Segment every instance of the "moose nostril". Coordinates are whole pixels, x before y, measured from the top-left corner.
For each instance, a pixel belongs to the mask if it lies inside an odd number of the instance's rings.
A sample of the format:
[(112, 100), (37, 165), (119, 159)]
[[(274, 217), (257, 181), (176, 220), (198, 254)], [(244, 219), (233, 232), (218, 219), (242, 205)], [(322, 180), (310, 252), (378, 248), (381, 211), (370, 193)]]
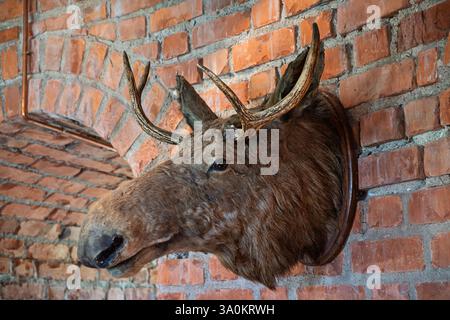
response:
[(103, 268), (107, 267), (113, 260), (118, 255), (119, 251), (123, 246), (124, 242), (124, 238), (122, 236), (118, 235), (114, 235), (112, 238), (111, 244), (105, 249), (98, 254), (95, 258), (95, 262), (98, 267)]

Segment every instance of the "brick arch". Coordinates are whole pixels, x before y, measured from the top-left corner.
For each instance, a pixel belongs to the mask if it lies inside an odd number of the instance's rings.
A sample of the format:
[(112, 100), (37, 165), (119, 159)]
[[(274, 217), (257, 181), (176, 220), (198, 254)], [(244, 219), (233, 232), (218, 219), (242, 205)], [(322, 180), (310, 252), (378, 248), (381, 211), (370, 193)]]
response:
[[(31, 66), (32, 76), (29, 82), (30, 93), (29, 98), (29, 111), (73, 120), (81, 125), (93, 130), (98, 136), (112, 144), (119, 154), (129, 161), (134, 173), (138, 175), (150, 161), (157, 157), (162, 146), (143, 134), (129, 108), (129, 94), (122, 64), (122, 53), (89, 35), (78, 35), (65, 39), (61, 36), (50, 36), (39, 41), (39, 50), (45, 54), (39, 64), (32, 61)], [(169, 96), (168, 87), (172, 86), (177, 72), (184, 73), (178, 68), (170, 69), (152, 66), (152, 75), (143, 93), (144, 110), (148, 117), (162, 127), (174, 131), (183, 119), (177, 103)], [(131, 57), (132, 67), (136, 77), (141, 77), (149, 57), (147, 50), (152, 50), (152, 42), (129, 49)], [(156, 74), (165, 75), (164, 79), (158, 78)], [(59, 49), (55, 55), (55, 48)], [(133, 150), (128, 152), (133, 145)]]

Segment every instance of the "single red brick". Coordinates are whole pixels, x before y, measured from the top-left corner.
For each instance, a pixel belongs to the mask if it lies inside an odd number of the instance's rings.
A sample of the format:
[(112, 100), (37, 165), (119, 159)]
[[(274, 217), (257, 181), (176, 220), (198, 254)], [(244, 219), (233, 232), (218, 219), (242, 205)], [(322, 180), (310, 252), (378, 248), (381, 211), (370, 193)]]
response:
[(119, 39), (123, 41), (133, 40), (135, 39), (144, 38), (146, 34), (146, 20), (144, 15), (120, 21), (118, 27)]
[(436, 282), (434, 283), (423, 283), (416, 285), (417, 298), (423, 300), (450, 300), (450, 282)]
[(62, 71), (67, 73), (80, 74), (83, 58), (85, 47), (85, 40), (77, 38), (75, 39), (71, 39), (67, 42), (67, 46), (65, 48), (65, 62)]
[(198, 62), (199, 63), (198, 59), (192, 59), (185, 62), (180, 63), (171, 65), (163, 66), (157, 68), (156, 72), (158, 76), (168, 87), (173, 88), (176, 86), (176, 74), (183, 75), (189, 83), (194, 84), (200, 82), (202, 78), (201, 74), (197, 67)]
[(439, 115), (438, 100), (435, 96), (418, 100), (413, 101), (404, 106), (405, 119), (406, 129), (406, 135), (410, 137), (420, 133), (436, 129), (440, 127), (439, 122)]
[(85, 87), (80, 103), (77, 113), (77, 118), (81, 120), (83, 123), (89, 127), (93, 125), (98, 110), (101, 104), (104, 95), (103, 91), (95, 88), (89, 87)]
[(272, 290), (265, 288), (261, 289), (260, 293), (261, 299), (262, 300), (288, 300), (288, 297), (287, 288), (281, 287), (279, 287), (274, 290)]
[(264, 26), (270, 24), (279, 20), (280, 18), (281, 8), (280, 1), (266, 0), (259, 0), (252, 8), (251, 14), (254, 28), (256, 28)]
[(436, 223), (448, 221), (450, 218), (450, 186), (446, 186), (442, 187), (420, 190), (412, 193), (409, 203), (409, 212), (410, 222), (414, 224)]
[(49, 286), (48, 289), (48, 299), (51, 300), (64, 300), (65, 296), (65, 287)]
[(424, 86), (432, 84), (437, 82), (438, 78), (437, 62), (438, 58), (438, 53), (437, 48), (432, 48), (419, 53), (418, 58), (417, 73), (416, 71), (417, 82), (419, 86)]
[(106, 140), (110, 140), (111, 134), (121, 118), (126, 108), (120, 101), (112, 97), (108, 102), (102, 113), (98, 115), (94, 127), (97, 133)]
[(348, 108), (359, 105), (364, 102), (368, 102), (376, 100), (380, 98), (387, 97), (410, 91), (414, 86), (414, 63), (412, 59), (407, 59), (400, 62), (377, 67), (369, 70), (363, 73), (351, 76), (341, 81), (340, 86), (340, 97), (344, 107)]
[(443, 54), (442, 60), (445, 65), (449, 65), (450, 63), (450, 32), (447, 39), (447, 44), (446, 44), (444, 53)]
[(3, 43), (8, 42), (12, 40), (17, 40), (19, 37), (19, 27), (11, 27), (13, 28), (5, 29), (0, 31), (0, 43)]
[(42, 109), (48, 112), (53, 113), (56, 111), (57, 100), (61, 93), (63, 88), (63, 85), (60, 80), (56, 79), (51, 79), (47, 81), (44, 91), (44, 94), (41, 106)]
[(21, 90), (20, 92), (21, 87), (18, 85), (9, 85), (3, 88), (4, 104), (6, 115), (9, 118), (17, 116), (20, 114), (20, 110)]
[(40, 0), (39, 3), (40, 11), (42, 12), (52, 10), (59, 7), (66, 6), (68, 2), (67, 0)]
[(450, 123), (450, 89), (446, 89), (448, 90), (442, 92), (440, 95), (440, 121), (442, 125), (449, 125)]
[(22, 15), (22, 5), (18, 5), (17, 0), (5, 0), (0, 3), (0, 22), (1, 22), (16, 18)]
[(95, 5), (87, 7), (84, 10), (83, 19), (85, 23), (89, 23), (97, 20), (101, 20), (106, 19), (107, 15), (106, 0)]
[(173, 6), (159, 9), (150, 15), (150, 31), (155, 32), (178, 24), (192, 19), (202, 14), (202, 0), (187, 0), (185, 1)]
[(408, 291), (408, 284), (406, 283), (401, 283), (399, 284), (389, 284), (381, 285), (381, 288), (379, 289), (372, 290), (372, 299), (377, 300), (408, 300), (410, 299)]
[(169, 293), (158, 293), (156, 297), (158, 301), (159, 300), (186, 300), (186, 296), (184, 292), (173, 292)]
[(28, 250), (31, 257), (35, 259), (42, 260), (64, 260), (68, 258), (69, 254), (69, 248), (65, 245), (61, 244), (53, 245), (55, 244), (33, 243)]
[(14, 267), (13, 265), (15, 275), (17, 276), (24, 277), (32, 277), (36, 274), (35, 267), (32, 261), (30, 260), (25, 260), (22, 259), (14, 261)]
[(5, 183), (0, 185), (0, 191), (3, 196), (11, 197), (18, 199), (23, 199), (35, 201), (42, 201), (45, 196), (45, 191), (39, 189), (26, 186), (18, 185), (11, 183)]
[(318, 16), (312, 17), (305, 19), (301, 20), (300, 25), (301, 45), (305, 46), (311, 43), (312, 39), (312, 27), (313, 23), (317, 23), (319, 29), (320, 35), (321, 40), (334, 36), (333, 26), (332, 28), (333, 11), (321, 11)]
[(166, 112), (165, 111), (164, 117), (160, 123), (160, 127), (166, 130), (173, 131), (177, 128), (178, 124), (183, 120), (184, 116), (182, 112), (181, 113), (181, 108), (178, 102), (177, 101), (173, 101), (169, 106)]
[(250, 300), (254, 299), (252, 290), (248, 289), (215, 289), (217, 290), (212, 290), (201, 293), (196, 296), (196, 300)]
[(0, 249), (3, 255), (14, 257), (19, 257), (24, 256), (25, 252), (25, 245), (23, 241), (21, 240), (7, 238), (4, 238), (0, 239)]
[(203, 65), (205, 66), (216, 74), (220, 75), (221, 74), (225, 74), (229, 72), (230, 71), (228, 59), (228, 49), (222, 49), (217, 51), (210, 54), (204, 56), (203, 59)]
[(47, 41), (45, 45), (44, 62), (43, 71), (58, 71), (61, 64), (63, 47), (64, 45), (64, 38), (57, 36), (52, 36), (47, 38)]
[(424, 11), (416, 12), (404, 18), (400, 22), (398, 32), (398, 51), (402, 52), (418, 45), (432, 42), (447, 36), (447, 32), (450, 28), (450, 19), (448, 19), (448, 13), (450, 10), (450, 1), (445, 1)]
[(84, 180), (93, 184), (98, 185), (104, 185), (114, 187), (115, 187), (124, 179), (104, 173), (87, 170), (82, 172), (78, 177), (77, 175), (77, 179)]
[(450, 252), (448, 249), (450, 246), (450, 233), (441, 233), (433, 237), (431, 244), (432, 252), (432, 262), (434, 267), (441, 268), (446, 268), (450, 266)]
[(307, 300), (311, 299), (316, 300), (355, 300), (364, 299), (365, 295), (363, 287), (356, 287), (345, 285), (338, 285), (336, 286), (315, 286), (303, 287), (297, 290), (297, 295), (299, 300)]
[[(0, 159), (11, 163), (28, 165), (32, 163), (37, 160), (21, 154), (20, 153), (12, 152), (3, 149), (0, 155)], [(19, 172), (21, 171), (17, 169), (17, 171), (13, 171), (14, 167), (9, 169), (5, 168), (6, 171), (11, 170), (11, 171), (3, 173), (1, 171), (0, 174), (3, 175), (7, 176), (15, 172)], [(12, 176), (11, 178), (21, 179), (21, 177), (14, 177)], [(30, 179), (33, 176), (29, 176)], [(1, 168), (4, 169), (3, 165)]]
[(110, 172), (114, 170), (115, 166), (111, 164), (86, 158), (83, 158), (74, 156), (67, 160), (72, 164), (74, 164), (81, 167), (94, 169), (100, 171), (106, 172)]
[(369, 200), (368, 209), (368, 225), (373, 228), (393, 227), (400, 225), (403, 219), (403, 211), (401, 197), (393, 195), (391, 196), (387, 196), (372, 198)]
[(32, 167), (38, 170), (55, 175), (59, 176), (72, 177), (79, 173), (82, 169), (67, 166), (59, 163), (53, 163), (46, 160), (39, 160), (39, 161), (35, 163)]
[(28, 111), (31, 112), (35, 112), (40, 110), (41, 108), (41, 98), (40, 96), (42, 91), (43, 91), (42, 87), (42, 83), (41, 79), (30, 79), (28, 85)]
[(133, 48), (132, 50), (134, 54), (140, 55), (144, 57), (149, 60), (156, 60), (158, 56), (159, 47), (159, 43), (157, 42), (151, 42), (145, 44), (134, 47)]
[(162, 86), (157, 83), (155, 83), (149, 91), (145, 95), (143, 99), (143, 105), (144, 111), (149, 120), (153, 122), (155, 121), (162, 107), (167, 96), (167, 93)]
[(68, 13), (64, 13), (66, 14), (60, 14), (54, 17), (52, 17), (37, 21), (31, 24), (32, 34), (34, 36), (36, 36), (46, 32), (62, 30), (66, 30), (67, 28), (67, 20), (70, 14)]
[(78, 193), (86, 187), (85, 185), (68, 180), (61, 179), (52, 177), (45, 177), (40, 180), (39, 180), (38, 184), (44, 187), (51, 189), (69, 193)]
[(224, 267), (220, 262), (216, 256), (211, 256), (209, 260), (209, 269), (210, 275), (212, 280), (220, 281), (229, 280), (234, 280), (238, 278), (238, 276), (229, 270)]
[(106, 293), (105, 289), (101, 288), (85, 288), (87, 289), (82, 288), (77, 290), (72, 290), (68, 292), (67, 297), (70, 300), (104, 300), (106, 297)]
[(368, 267), (372, 265), (378, 265), (382, 272), (401, 272), (408, 271), (423, 270), (424, 266), (423, 247), (422, 240), (418, 237), (405, 238), (387, 239), (375, 241), (364, 241), (354, 242), (351, 247), (352, 253), (352, 271), (358, 273), (366, 273)]
[(238, 5), (245, 2), (245, 0), (217, 0), (213, 1), (208, 1), (204, 3), (204, 11), (207, 13), (212, 13), (233, 5)]
[(85, 76), (94, 80), (99, 79), (100, 74), (102, 70), (104, 61), (108, 48), (107, 46), (99, 42), (94, 42), (90, 47), (89, 52), (86, 58)]
[(126, 121), (122, 127), (118, 130), (114, 136), (112, 136), (111, 143), (120, 155), (123, 156), (125, 155), (131, 146), (140, 134), (141, 134), (142, 130), (139, 125), (136, 121), (135, 118), (129, 115)]
[(299, 13), (306, 10), (319, 3), (321, 1), (319, 0), (304, 0), (300, 1), (296, 0), (283, 0), (286, 10), (286, 15), (289, 16)]
[(370, 14), (367, 13), (367, 8), (371, 5), (377, 5), (380, 9), (381, 17), (387, 17), (392, 15), (401, 9), (411, 6), (408, 0), (350, 0), (338, 6), (337, 17), (337, 31), (341, 34), (347, 33), (356, 29), (366, 24)]
[(192, 46), (195, 48), (201, 47), (215, 42), (238, 35), (250, 28), (250, 14), (247, 10), (246, 12), (240, 12), (230, 15), (218, 18), (202, 24), (193, 28), (192, 33)]
[(392, 107), (378, 111), (377, 111), (361, 117), (360, 124), (360, 138), (362, 146), (368, 146), (391, 141), (401, 139), (405, 136), (404, 119), (403, 112), (401, 108)]
[(251, 39), (245, 42), (233, 46), (232, 53), (235, 71), (238, 71), (288, 55), (295, 51), (295, 36), (293, 28), (283, 28)]
[(249, 89), (248, 91), (249, 99), (254, 99), (259, 98), (265, 96), (270, 93), (275, 89), (276, 83), (276, 76), (275, 69), (273, 68), (266, 71), (260, 72), (251, 76), (249, 83)]
[(19, 204), (8, 204), (3, 208), (2, 213), (3, 216), (16, 217), (30, 219), (45, 220), (55, 209), (35, 206), (31, 206)]
[(107, 296), (107, 300), (124, 300), (125, 298), (124, 292), (122, 289), (118, 288), (110, 288), (108, 291)]
[(423, 167), (423, 163), (421, 150), (418, 146), (413, 146), (388, 152), (376, 154), (363, 158), (359, 158), (359, 185), (361, 189), (367, 189), (382, 185), (386, 185), (418, 179), (424, 178)]
[(33, 237), (43, 237), (49, 232), (52, 227), (52, 225), (41, 221), (35, 221), (29, 220), (31, 221), (25, 221), (20, 224), (20, 228), (18, 234), (18, 235), (22, 236)]
[(144, 142), (143, 141), (137, 149), (129, 158), (130, 165), (132, 169), (135, 176), (139, 176), (150, 162), (158, 156), (159, 152), (156, 142), (151, 138), (147, 138)]
[(2, 74), (2, 78), (5, 80), (9, 80), (15, 78), (18, 74), (19, 70), (18, 65), (18, 56), (17, 47), (15, 46), (11, 46), (1, 51), (1, 60)]
[(155, 273), (156, 277), (153, 279), (154, 283), (161, 285), (168, 285), (203, 284), (204, 282), (203, 267), (201, 261), (197, 260), (183, 259), (178, 259), (174, 260), (166, 260), (160, 263), (157, 268)]
[(335, 47), (326, 49), (324, 55), (325, 60), (325, 65), (324, 70), (322, 75), (322, 79), (328, 79), (336, 77), (341, 75), (348, 70), (348, 60), (346, 51), (345, 46), (339, 46)]
[(88, 30), (88, 34), (100, 38), (107, 40), (114, 41), (116, 38), (116, 26), (114, 23), (108, 22), (104, 22), (91, 26)]
[(64, 115), (73, 117), (77, 108), (81, 93), (81, 87), (79, 83), (75, 82), (69, 82), (64, 85), (63, 91), (59, 100), (59, 105), (57, 109), (57, 113)]
[[(39, 39), (34, 38), (36, 39), (31, 39), (30, 43), (30, 47), (29, 51), (30, 51), (29, 72), (32, 73), (38, 73), (40, 70), (40, 65), (42, 58), (41, 59), (40, 48), (42, 47), (42, 43), (44, 43)], [(59, 70), (59, 66), (58, 64), (58, 68)]]
[(424, 167), (426, 176), (438, 176), (448, 174), (450, 174), (450, 137), (446, 137), (430, 143), (425, 145), (424, 158)]
[(4, 257), (0, 257), (0, 274), (5, 274), (10, 273), (10, 261), (9, 259)]
[(380, 29), (368, 32), (363, 34), (356, 37), (354, 41), (355, 54), (356, 66), (362, 66), (373, 62), (390, 56), (389, 27), (385, 26)]
[(123, 71), (123, 58), (121, 53), (117, 51), (112, 51), (109, 56), (106, 60), (105, 70), (103, 74), (103, 83), (110, 88), (117, 91)]
[(164, 58), (168, 59), (184, 54), (188, 52), (188, 36), (186, 32), (180, 32), (178, 33), (172, 34), (164, 38), (162, 46), (162, 53)]
[[(18, 231), (19, 227), (19, 223), (15, 220), (10, 219), (6, 220), (2, 219), (1, 221), (0, 219), (0, 233), (9, 233), (14, 234)], [(1, 265), (1, 261), (0, 263)], [(1, 266), (0, 268), (1, 270)]]

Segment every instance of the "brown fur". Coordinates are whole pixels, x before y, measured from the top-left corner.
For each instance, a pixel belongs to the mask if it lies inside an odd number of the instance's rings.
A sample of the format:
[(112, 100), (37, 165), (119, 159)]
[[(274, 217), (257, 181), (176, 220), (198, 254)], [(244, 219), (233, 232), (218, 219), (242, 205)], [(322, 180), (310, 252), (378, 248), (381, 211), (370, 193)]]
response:
[[(302, 114), (294, 109), (282, 120), (275, 121), (267, 127), (280, 129), (280, 170), (275, 176), (263, 176), (259, 174), (259, 165), (230, 165), (226, 171), (207, 174), (208, 165), (176, 165), (170, 161), (163, 162), (155, 168), (107, 195), (92, 206), (80, 234), (79, 254), (81, 258), (93, 234), (107, 230), (122, 234), (126, 240), (124, 248), (113, 263), (112, 273), (118, 276), (130, 275), (138, 271), (145, 263), (171, 252), (180, 251), (201, 251), (215, 254), (226, 267), (241, 276), (273, 288), (277, 277), (285, 273), (299, 261), (314, 261), (323, 251), (328, 242), (326, 231), (338, 228), (337, 217), (342, 205), (342, 178), (343, 166), (340, 137), (331, 118), (330, 111), (332, 107), (320, 93), (312, 99), (308, 108)], [(225, 123), (238, 122), (235, 115), (227, 119), (217, 119), (204, 124), (204, 128), (223, 128)]]

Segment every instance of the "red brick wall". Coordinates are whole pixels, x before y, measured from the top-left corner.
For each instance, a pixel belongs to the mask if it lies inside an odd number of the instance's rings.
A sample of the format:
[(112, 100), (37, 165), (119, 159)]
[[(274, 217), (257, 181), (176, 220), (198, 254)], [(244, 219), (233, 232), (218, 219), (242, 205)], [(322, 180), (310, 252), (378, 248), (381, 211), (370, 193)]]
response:
[[(279, 288), (273, 292), (237, 277), (224, 269), (213, 256), (192, 253), (185, 259), (163, 258), (150, 277), (158, 298), (283, 298), (296, 299), (319, 298), (349, 298), (353, 299), (396, 298), (409, 299), (450, 298), (450, 177), (450, 85), (449, 81), (450, 43), (450, 0), (264, 0), (256, 1), (234, 0), (178, 0), (174, 1), (140, 0), (92, 0), (86, 1), (32, 1), (33, 13), (30, 67), (30, 107), (33, 112), (58, 115), (77, 120), (111, 142), (121, 156), (128, 161), (135, 175), (165, 157), (169, 149), (144, 135), (128, 110), (128, 96), (120, 53), (125, 49), (130, 53), (134, 69), (140, 75), (146, 61), (152, 61), (151, 79), (144, 93), (145, 112), (156, 123), (168, 130), (186, 126), (177, 103), (173, 102), (171, 89), (175, 83), (175, 73), (181, 73), (194, 85), (215, 112), (222, 113), (231, 109), (226, 100), (209, 81), (204, 81), (196, 66), (199, 61), (219, 73), (244, 101), (259, 100), (271, 91), (284, 68), (311, 39), (311, 23), (318, 22), (324, 42), (326, 65), (322, 84), (341, 98), (361, 146), (359, 162), (360, 186), (368, 194), (359, 202), (357, 220), (347, 246), (337, 260), (326, 267), (314, 268), (299, 266), (279, 282)], [(2, 94), (0, 120), (18, 115), (20, 99), (21, 9), (18, 0), (3, 0), (0, 4), (0, 90)], [(65, 10), (69, 2), (80, 6), (84, 19), (82, 30), (67, 31)], [(366, 288), (367, 266), (377, 264), (382, 270), (382, 289), (373, 291)], [(373, 4), (381, 6), (381, 29), (372, 31), (366, 26), (367, 6)], [(25, 286), (12, 288), (12, 292), (22, 292), (27, 287), (43, 284), (38, 270), (38, 278), (23, 282), (10, 275)], [(100, 279), (90, 296), (103, 299), (106, 286)], [(0, 253), (10, 262), (11, 255)], [(124, 282), (122, 289), (133, 283)]]

